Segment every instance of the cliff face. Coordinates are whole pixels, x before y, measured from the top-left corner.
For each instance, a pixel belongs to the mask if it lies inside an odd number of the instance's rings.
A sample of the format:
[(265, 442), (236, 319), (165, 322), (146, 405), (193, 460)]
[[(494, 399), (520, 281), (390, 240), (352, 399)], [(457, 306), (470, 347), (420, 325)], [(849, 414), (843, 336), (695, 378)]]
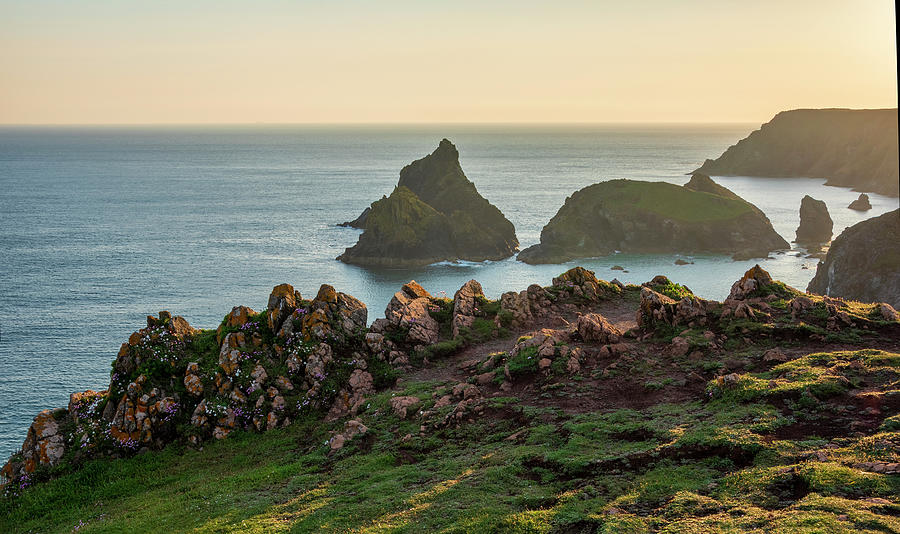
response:
[(833, 242), (824, 261), (819, 264), (816, 274), (807, 288), (808, 292), (869, 302), (883, 301), (900, 308), (900, 210), (896, 210), (862, 222), (845, 229)]
[(708, 160), (696, 171), (712, 175), (733, 175), (775, 177), (806, 177), (827, 179), (827, 185), (851, 187), (855, 190), (873, 192), (893, 196), (900, 196), (900, 172), (898, 168), (898, 134), (897, 109), (861, 110), (835, 109), (803, 109), (782, 112), (744, 139), (729, 148), (716, 160)]
[(833, 222), (828, 211), (827, 206), (824, 201), (818, 200), (811, 197), (806, 194), (801, 201), (800, 212), (800, 223), (796, 232), (796, 243), (803, 245), (812, 245), (823, 244), (829, 242), (833, 234)]
[(527, 263), (556, 263), (578, 258), (608, 255), (616, 251), (640, 253), (720, 253), (765, 256), (769, 251), (789, 247), (788, 243), (775, 232), (768, 220), (758, 209), (707, 178), (708, 183), (701, 178), (692, 181), (697, 188), (705, 183), (707, 189), (727, 191), (728, 196), (662, 182), (649, 182), (618, 180), (595, 184), (574, 193), (541, 232), (541, 243), (519, 253), (518, 259)]
[(461, 259), (474, 261), (497, 260), (511, 256), (519, 248), (514, 227), (497, 208), (480, 195), (472, 182), (467, 179), (459, 163), (459, 155), (455, 146), (445, 138), (433, 153), (408, 165), (401, 170), (398, 186), (390, 197), (376, 202), (355, 221), (343, 224), (366, 229), (356, 246), (347, 249), (338, 259), (347, 263), (366, 265), (404, 266), (423, 265), (437, 261)]

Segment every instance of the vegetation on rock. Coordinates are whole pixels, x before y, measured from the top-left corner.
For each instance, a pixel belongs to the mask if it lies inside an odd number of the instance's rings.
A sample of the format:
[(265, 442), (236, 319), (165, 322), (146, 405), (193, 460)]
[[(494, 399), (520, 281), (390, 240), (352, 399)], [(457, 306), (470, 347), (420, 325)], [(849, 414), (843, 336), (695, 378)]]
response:
[(518, 248), (514, 227), (497, 208), (480, 195), (472, 182), (468, 180), (461, 168), (457, 148), (445, 138), (433, 153), (404, 167), (401, 171), (398, 185), (390, 196), (373, 203), (358, 219), (343, 225), (365, 228), (357, 244), (337, 258), (348, 263), (375, 266), (423, 265), (439, 261), (461, 259), (474, 261), (497, 260), (511, 256)]
[(755, 207), (718, 185), (698, 177), (685, 187), (663, 182), (647, 182), (628, 180), (616, 180), (594, 184), (574, 193), (541, 232), (541, 243), (520, 252), (518, 259), (527, 263), (556, 263), (578, 258), (609, 255), (615, 251), (639, 253), (720, 253), (765, 256), (769, 251), (789, 247), (788, 243), (775, 232), (767, 218)]
[[(146, 451), (96, 446), (91, 453), (74, 453), (82, 429), (103, 419), (105, 392), (75, 394), (69, 409), (43, 412), (28, 439), (63, 444), (61, 459), (11, 476), (0, 499), (0, 529), (4, 532), (311, 532), (890, 532), (900, 530), (900, 316), (890, 307), (805, 294), (776, 281), (757, 265), (736, 282), (725, 302), (706, 301), (661, 276), (642, 286), (608, 284), (581, 267), (569, 270), (544, 288), (536, 286), (489, 301), (472, 280), (450, 299), (432, 296), (414, 281), (404, 285), (370, 329), (356, 300), (325, 285), (313, 301), (305, 301), (287, 285), (276, 287), (264, 312), (236, 306), (216, 331), (195, 331), (166, 313), (149, 321), (117, 359), (117, 369), (129, 375), (123, 396), (139, 382), (177, 401), (171, 413), (172, 434), (154, 433), (167, 443), (141, 442)], [(313, 388), (326, 393), (314, 409), (295, 410), (271, 427), (240, 418), (226, 435), (197, 433), (185, 416), (188, 405), (220, 399), (224, 377), (242, 394), (257, 381), (264, 390), (261, 413), (273, 410), (271, 388), (306, 399)], [(454, 339), (462, 342), (439, 356), (430, 349)], [(325, 378), (317, 379), (318, 364), (328, 359)], [(308, 348), (299, 356), (290, 338)]]
[(858, 191), (874, 192), (892, 196), (900, 196), (900, 173), (898, 169), (898, 141), (897, 108), (870, 110), (829, 109), (802, 109), (780, 112), (769, 122), (726, 150), (718, 159), (706, 161), (697, 171), (712, 175), (825, 178), (827, 185), (850, 187)]

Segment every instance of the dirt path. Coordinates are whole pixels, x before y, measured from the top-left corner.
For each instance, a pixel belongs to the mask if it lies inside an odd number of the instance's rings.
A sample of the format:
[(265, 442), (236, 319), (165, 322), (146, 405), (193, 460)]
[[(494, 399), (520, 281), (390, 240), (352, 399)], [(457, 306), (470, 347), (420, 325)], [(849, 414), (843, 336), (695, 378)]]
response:
[(580, 313), (599, 313), (605, 317), (622, 332), (636, 327), (637, 303), (616, 299), (601, 302), (590, 309), (578, 310), (573, 307), (560, 310), (562, 319), (558, 318), (551, 319), (541, 318), (528, 328), (511, 329), (509, 336), (470, 346), (452, 356), (431, 362), (407, 375), (405, 380), (416, 381), (440, 381), (456, 383), (467, 381), (470, 375), (466, 370), (467, 363), (481, 361), (492, 353), (508, 351), (514, 347), (519, 337), (544, 328), (560, 329), (574, 323)]

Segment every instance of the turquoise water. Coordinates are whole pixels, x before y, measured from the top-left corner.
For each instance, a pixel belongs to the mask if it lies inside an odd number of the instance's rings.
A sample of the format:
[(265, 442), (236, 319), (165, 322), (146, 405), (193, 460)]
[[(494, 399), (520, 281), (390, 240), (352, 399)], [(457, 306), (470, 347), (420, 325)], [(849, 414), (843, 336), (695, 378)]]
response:
[[(469, 278), (477, 278), (491, 297), (535, 283), (548, 284), (553, 276), (576, 264), (529, 266), (512, 260), (474, 264), (440, 264), (412, 270), (367, 270), (333, 260), (356, 241), (359, 231), (334, 225), (357, 216), (369, 203), (392, 191), (402, 166), (431, 152), (443, 136), (458, 146), (463, 168), (481, 192), (515, 224), (522, 249), (538, 241), (540, 230), (573, 191), (601, 180), (627, 178), (686, 183), (687, 173), (749, 133), (751, 125), (684, 126), (480, 127), (453, 125), (441, 127), (204, 127), (0, 128), (0, 459), (18, 449), (33, 416), (43, 408), (65, 406), (71, 391), (106, 388), (110, 365), (121, 343), (144, 322), (144, 316), (165, 309), (184, 316), (196, 327), (213, 327), (237, 303), (263, 309), (272, 286), (286, 281), (310, 296), (325, 282), (366, 302), (370, 321), (382, 315), (389, 298), (404, 282), (414, 278), (430, 291), (451, 294)], [(897, 200), (870, 194), (874, 209), (863, 215), (845, 208), (858, 194), (808, 179), (753, 179), (734, 177), (717, 180), (760, 207), (789, 241), (799, 221), (799, 199), (807, 193), (828, 203), (838, 232), (846, 226), (897, 207)], [(616, 256), (577, 262), (605, 278), (638, 283), (664, 273), (708, 298), (723, 299), (731, 285), (753, 262), (735, 262), (726, 257), (696, 257), (694, 265), (674, 266), (675, 256)], [(793, 252), (763, 262), (774, 276), (805, 289), (816, 263)], [(630, 272), (610, 271), (618, 263)]]

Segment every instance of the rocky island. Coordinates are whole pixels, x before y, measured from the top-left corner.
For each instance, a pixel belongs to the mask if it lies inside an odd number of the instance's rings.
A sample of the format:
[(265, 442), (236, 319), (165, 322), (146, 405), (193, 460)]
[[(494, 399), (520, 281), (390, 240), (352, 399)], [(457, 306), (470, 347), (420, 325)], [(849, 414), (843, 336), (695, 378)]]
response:
[(826, 178), (826, 185), (849, 187), (856, 191), (873, 192), (896, 197), (900, 194), (900, 174), (898, 160), (898, 109), (861, 110), (839, 109), (800, 109), (778, 113), (773, 119), (727, 150), (715, 160), (708, 159), (697, 171), (712, 175), (728, 176), (793, 177)]
[(770, 222), (760, 210), (704, 175), (695, 175), (685, 187), (663, 182), (648, 182), (628, 180), (616, 180), (594, 184), (574, 193), (542, 230), (540, 244), (525, 249), (518, 256), (519, 260), (528, 263), (559, 263), (578, 258), (605, 256), (616, 251), (636, 253), (714, 253), (731, 254), (740, 257), (765, 257), (770, 251), (789, 248), (789, 244), (775, 232)]
[(579, 266), (560, 275), (548, 286), (536, 285), (489, 300), (475, 280), (466, 283), (452, 299), (435, 297), (414, 281), (405, 284), (370, 328), (366, 309), (359, 301), (324, 284), (310, 301), (286, 284), (274, 287), (262, 312), (240, 305), (231, 310), (216, 329), (199, 330), (166, 311), (153, 316), (120, 347), (106, 390), (72, 393), (68, 406), (37, 414), (20, 449), (1, 470), (0, 532), (350, 531), (415, 525), (415, 530), (491, 531), (504, 524), (512, 531), (751, 531), (760, 527), (789, 531), (802, 524), (832, 531), (896, 532), (900, 478), (900, 406), (895, 395), (900, 366), (900, 316), (891, 305), (804, 294), (777, 281), (757, 265), (736, 282), (724, 302), (708, 301), (661, 275), (640, 286), (605, 282)]
[(900, 308), (900, 210), (896, 210), (861, 222), (846, 229), (833, 241), (824, 261), (818, 264), (817, 272), (807, 288), (811, 293), (866, 301), (882, 300)]
[(825, 202), (806, 195), (802, 198), (799, 212), (800, 214), (800, 223), (796, 232), (796, 237), (795, 242), (804, 246), (815, 246), (828, 243), (833, 235), (833, 221), (829, 213)]
[(401, 169), (399, 183), (391, 195), (375, 202), (355, 220), (342, 224), (365, 229), (356, 245), (347, 249), (338, 259), (346, 263), (368, 266), (418, 266), (448, 260), (460, 260), (478, 261), (503, 259), (513, 255), (519, 246), (513, 226), (496, 207), (479, 194), (475, 186), (465, 175), (459, 162), (459, 154), (455, 146), (444, 138), (433, 153)]

